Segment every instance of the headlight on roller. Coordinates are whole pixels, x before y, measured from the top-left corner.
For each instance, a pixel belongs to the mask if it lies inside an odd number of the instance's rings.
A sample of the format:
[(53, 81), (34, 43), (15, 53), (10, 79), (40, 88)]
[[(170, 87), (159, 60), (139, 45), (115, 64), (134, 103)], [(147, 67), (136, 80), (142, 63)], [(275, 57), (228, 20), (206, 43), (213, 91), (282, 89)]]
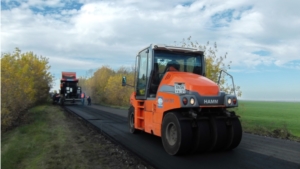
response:
[(196, 100), (192, 97), (190, 100), (190, 104), (193, 105), (194, 105), (195, 101)]
[(227, 103), (230, 105), (232, 102), (231, 98), (228, 98)]

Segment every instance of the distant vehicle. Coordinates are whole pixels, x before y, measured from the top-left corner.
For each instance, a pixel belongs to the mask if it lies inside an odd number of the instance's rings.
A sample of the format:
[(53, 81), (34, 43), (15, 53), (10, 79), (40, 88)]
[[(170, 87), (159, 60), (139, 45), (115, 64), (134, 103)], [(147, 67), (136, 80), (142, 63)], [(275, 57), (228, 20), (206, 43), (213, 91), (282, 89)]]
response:
[(60, 88), (60, 101), (59, 101), (61, 105), (64, 105), (66, 102), (73, 103), (81, 102), (82, 101), (81, 96), (81, 87), (77, 85), (79, 81), (76, 77), (76, 72), (62, 72), (62, 77), (60, 81), (61, 81)]
[[(224, 73), (230, 76), (232, 80), (234, 94), (229, 94), (221, 91), (217, 83), (205, 77), (205, 66), (204, 51), (190, 48), (154, 44), (141, 50), (136, 57), (136, 70), (134, 90), (130, 97), (130, 106), (128, 113), (129, 132), (134, 133), (142, 131), (161, 137), (164, 149), (169, 155), (177, 155), (198, 152), (224, 150), (230, 150), (236, 148), (239, 144), (242, 138), (242, 128), (238, 116), (232, 111), (227, 108), (238, 107), (238, 101), (234, 89), (233, 77), (223, 70), (220, 74)], [(122, 79), (122, 86), (127, 85), (125, 75)]]

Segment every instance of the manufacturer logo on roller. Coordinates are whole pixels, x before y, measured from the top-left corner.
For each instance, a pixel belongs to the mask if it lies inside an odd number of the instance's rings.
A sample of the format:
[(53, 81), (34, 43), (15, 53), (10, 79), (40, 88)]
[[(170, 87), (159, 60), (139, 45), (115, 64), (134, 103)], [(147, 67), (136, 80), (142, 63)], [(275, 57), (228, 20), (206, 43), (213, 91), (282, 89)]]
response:
[(204, 99), (204, 104), (218, 104), (218, 100), (216, 99)]

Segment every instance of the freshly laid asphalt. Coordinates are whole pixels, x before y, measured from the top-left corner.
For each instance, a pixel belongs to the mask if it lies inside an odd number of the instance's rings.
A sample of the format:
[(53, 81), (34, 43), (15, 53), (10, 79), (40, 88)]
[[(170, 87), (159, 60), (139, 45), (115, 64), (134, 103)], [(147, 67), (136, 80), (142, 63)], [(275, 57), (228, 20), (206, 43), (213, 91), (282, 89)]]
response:
[(154, 167), (158, 169), (188, 169), (211, 168), (233, 169), (237, 168), (250, 169), (270, 169), (300, 169), (300, 143), (292, 141), (267, 137), (243, 133), (243, 137), (239, 146), (234, 150), (226, 152), (214, 152), (181, 156), (169, 156), (164, 150), (160, 138), (146, 133), (133, 134), (129, 133), (127, 118), (127, 110), (116, 109), (97, 105), (88, 106), (74, 105), (66, 105), (65, 107), (88, 121), (112, 138), (117, 142), (121, 144), (142, 158)]

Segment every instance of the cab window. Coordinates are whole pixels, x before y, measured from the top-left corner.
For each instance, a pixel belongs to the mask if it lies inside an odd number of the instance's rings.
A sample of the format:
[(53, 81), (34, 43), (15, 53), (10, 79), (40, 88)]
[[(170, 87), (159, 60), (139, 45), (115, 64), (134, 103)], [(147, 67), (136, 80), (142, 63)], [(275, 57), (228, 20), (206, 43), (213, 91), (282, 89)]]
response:
[(138, 61), (139, 59), (137, 74), (136, 96), (146, 96), (146, 87), (148, 77), (147, 72), (147, 67), (148, 55), (147, 50), (145, 50), (141, 52), (140, 53), (138, 57), (139, 57)]

